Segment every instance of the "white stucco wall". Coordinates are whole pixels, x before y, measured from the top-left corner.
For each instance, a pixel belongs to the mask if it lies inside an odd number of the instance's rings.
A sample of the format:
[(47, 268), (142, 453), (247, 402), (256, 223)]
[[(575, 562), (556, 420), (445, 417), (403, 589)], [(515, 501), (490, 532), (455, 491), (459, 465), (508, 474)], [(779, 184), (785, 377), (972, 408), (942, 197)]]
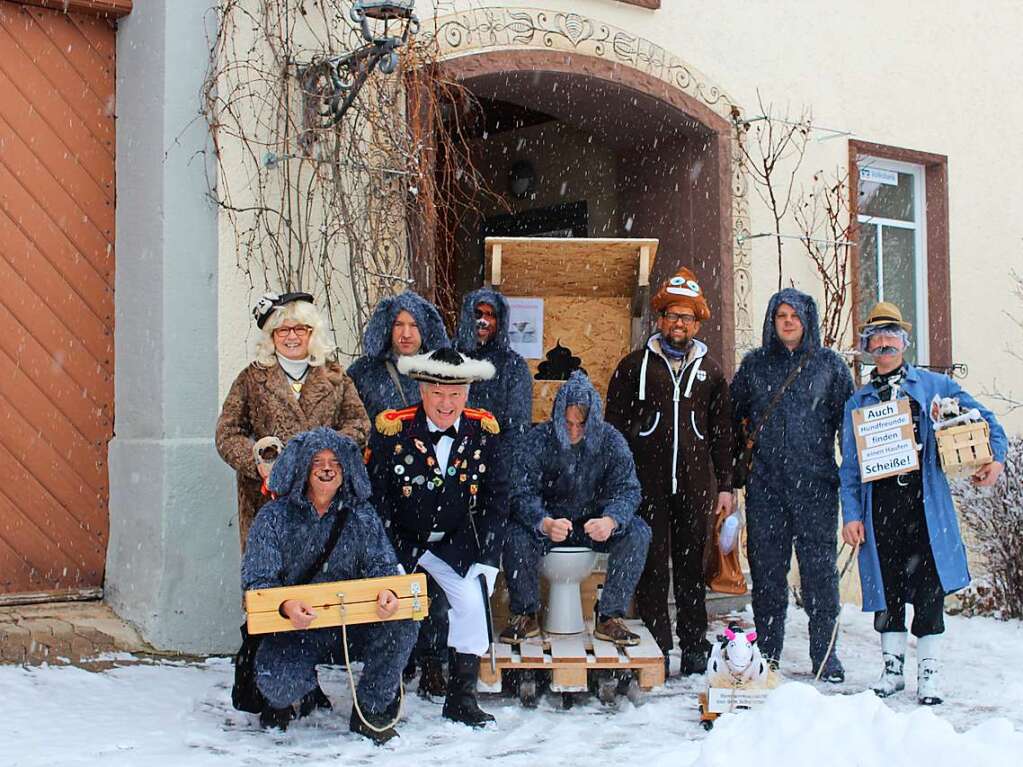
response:
[[(1021, 59), (1014, 35), (1023, 27), (1023, 6), (1011, 0), (989, 0), (981, 5), (963, 0), (905, 0), (899, 4), (872, 0), (852, 5), (828, 4), (825, 11), (799, 0), (698, 2), (664, 0), (662, 9), (651, 11), (614, 0), (551, 0), (527, 2), (448, 0), (439, 4), (442, 14), (488, 7), (544, 9), (553, 16), (572, 13), (614, 26), (659, 45), (704, 74), (709, 83), (724, 90), (750, 116), (757, 113), (757, 92), (779, 112), (788, 108), (793, 116), (810, 107), (815, 124), (850, 132), (858, 140), (948, 155), (953, 359), (970, 365), (965, 386), (978, 394), (999, 386), (1023, 396), (1020, 363), (1005, 355), (1005, 345), (1023, 340), (1023, 333), (1006, 321), (1005, 312), (1023, 315), (1023, 306), (1012, 294), (1008, 271), (1023, 264), (1023, 221), (1012, 209), (1023, 194), (1023, 145), (1008, 138), (1023, 116), (1023, 99), (1018, 95)], [(222, 395), (251, 352), (252, 326), (248, 311), (254, 295), (236, 266), (232, 233), (222, 224), (220, 262), (220, 390)], [(752, 242), (754, 329), (777, 280), (773, 240), (763, 239)], [(799, 178), (807, 186), (815, 170), (848, 169), (848, 139), (843, 137), (811, 142)], [(798, 242), (787, 243), (785, 282), (815, 293), (817, 279)], [(767, 212), (750, 191), (751, 231), (770, 231)], [(434, 2), (421, 0), (416, 8), (429, 29)], [(1005, 420), (1013, 432), (1023, 429), (1022, 412)]]
[[(757, 112), (757, 92), (777, 110), (811, 108), (815, 124), (850, 132), (855, 139), (948, 156), (953, 359), (970, 365), (965, 387), (979, 394), (998, 385), (1023, 396), (1023, 364), (1006, 356), (1005, 347), (1023, 342), (1023, 333), (1005, 320), (1006, 311), (1023, 317), (1023, 304), (1013, 296), (1008, 272), (1023, 265), (1023, 219), (1013, 211), (1023, 192), (1023, 145), (1009, 138), (1023, 116), (1020, 77), (1023, 61), (1016, 36), (1023, 25), (1023, 5), (1011, 0), (993, 0), (980, 4), (963, 0), (904, 0), (898, 3), (870, 0), (860, 3), (815, 5), (796, 0), (698, 2), (665, 0), (656, 12), (613, 0), (548, 0), (544, 2), (456, 2), (441, 3), (443, 12), (489, 7), (545, 9), (552, 15), (573, 13), (618, 27), (661, 46), (700, 71), (741, 106), (748, 117)], [(763, 238), (752, 243), (754, 271), (754, 317), (761, 312), (777, 283), (773, 242)], [(800, 175), (807, 186), (815, 169), (848, 168), (848, 139), (812, 141)], [(816, 280), (798, 242), (788, 244), (786, 281), (813, 293)], [(750, 194), (752, 231), (770, 231), (770, 221), (754, 194)], [(1023, 412), (1006, 418), (1006, 425), (1017, 434), (1023, 427)], [(430, 16), (432, 2), (418, 2), (420, 15)]]

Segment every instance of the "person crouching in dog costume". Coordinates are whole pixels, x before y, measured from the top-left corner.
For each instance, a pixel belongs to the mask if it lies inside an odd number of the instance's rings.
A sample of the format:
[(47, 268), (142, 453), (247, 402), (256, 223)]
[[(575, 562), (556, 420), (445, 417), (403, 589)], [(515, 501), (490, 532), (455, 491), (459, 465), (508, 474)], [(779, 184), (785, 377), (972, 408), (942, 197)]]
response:
[(635, 514), (642, 496), (631, 452), (622, 434), (603, 420), (601, 398), (585, 374), (576, 370), (556, 394), (550, 421), (533, 427), (516, 451), (514, 466), (515, 485), (504, 555), (512, 617), (499, 640), (514, 645), (539, 634), (540, 583), (539, 576), (541, 559), (554, 546), (581, 546), (609, 554), (607, 577), (600, 599), (594, 637), (623, 646), (636, 645), (641, 639), (627, 627), (623, 619), (643, 569), (651, 537), (650, 527)]
[(489, 362), (470, 359), (447, 347), (425, 354), (401, 357), (397, 363), (399, 371), (420, 383), (421, 404), (400, 410), (384, 410), (377, 415), (370, 441), (368, 462), (377, 510), (383, 520), (402, 564), (409, 573), (416, 569), (425, 571), (446, 596), (450, 605), (447, 641), (451, 658), (443, 716), (478, 728), (495, 719), (479, 708), (475, 694), (481, 656), (487, 651), (491, 640), (487, 601), (495, 586), (507, 514), (507, 473), (501, 453), (498, 422), (488, 411), (465, 407), (471, 382), (493, 378), (495, 370)]
[[(940, 636), (944, 632), (943, 605), (945, 595), (966, 587), (970, 580), (965, 549), (946, 476), (941, 470), (934, 432), (928, 413), (934, 395), (957, 399), (964, 409), (976, 408), (990, 427), (990, 446), (995, 460), (976, 470), (971, 480), (978, 485), (993, 485), (1001, 473), (1007, 449), (1006, 435), (993, 415), (949, 377), (920, 369), (904, 361), (911, 325), (903, 320), (898, 306), (884, 301), (873, 307), (865, 324), (860, 327), (860, 349), (872, 356), (875, 366), (866, 385), (857, 390), (845, 405), (840, 475), (844, 541), (851, 546), (861, 544), (858, 561), (863, 595), (863, 610), (875, 612), (874, 625), (880, 635), (884, 670), (873, 691), (884, 698), (904, 689), (903, 665), (906, 649), (905, 602), (914, 604), (912, 632), (917, 638), (918, 702), (926, 706), (942, 703), (938, 685)], [(859, 408), (902, 398), (909, 399), (920, 470), (862, 483), (852, 415)]]
[[(244, 590), (400, 575), (396, 555), (378, 516), (369, 502), (370, 484), (357, 443), (331, 429), (322, 427), (292, 437), (275, 463), (269, 479), (269, 487), (276, 498), (261, 509), (251, 527), (242, 563), (241, 578)], [(318, 688), (316, 664), (343, 663), (342, 632), (339, 627), (266, 634), (255, 657), (256, 683), (266, 702), (260, 716), (261, 727), (286, 729), (294, 714), (294, 704), (300, 704), (300, 715), (318, 706), (331, 707)], [(353, 704), (350, 730), (380, 743), (398, 735), (391, 725), (399, 710), (401, 673), (414, 644), (417, 630), (410, 619), (353, 625), (347, 629), (354, 659), (364, 660), (363, 672), (356, 692), (362, 717)], [(316, 609), (300, 600), (290, 598), (279, 609), (296, 629), (307, 629), (316, 616)], [(383, 589), (378, 595), (377, 614), (382, 620), (394, 615), (400, 603), (393, 592)], [(324, 563), (310, 580), (305, 574), (325, 555)]]

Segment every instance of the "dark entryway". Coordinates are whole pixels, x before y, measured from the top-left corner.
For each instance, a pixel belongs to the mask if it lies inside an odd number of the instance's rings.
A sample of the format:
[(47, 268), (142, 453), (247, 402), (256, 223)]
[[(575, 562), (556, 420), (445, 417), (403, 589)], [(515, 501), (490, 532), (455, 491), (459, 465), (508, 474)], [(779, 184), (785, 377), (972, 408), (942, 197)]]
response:
[(734, 356), (731, 196), (729, 163), (730, 123), (680, 91), (641, 72), (594, 59), (534, 51), (502, 51), (455, 59), (445, 65), (477, 99), (475, 127), (468, 139), (475, 167), (505, 202), (484, 198), (455, 211), (457, 230), (455, 247), (437, 248), (438, 272), (453, 277), (452, 294), (458, 296), (482, 283), (482, 240), (487, 235), (523, 236), (654, 237), (661, 240), (651, 282), (661, 282), (683, 264), (692, 267), (700, 277), (715, 314), (702, 333), (727, 367)]

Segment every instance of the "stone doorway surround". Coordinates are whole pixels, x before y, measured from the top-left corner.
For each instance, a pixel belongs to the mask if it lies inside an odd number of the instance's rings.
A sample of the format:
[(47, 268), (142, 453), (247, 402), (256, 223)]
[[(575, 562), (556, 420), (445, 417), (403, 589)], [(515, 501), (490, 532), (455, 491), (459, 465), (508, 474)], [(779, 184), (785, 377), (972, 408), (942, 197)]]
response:
[[(749, 247), (738, 238), (749, 233), (748, 184), (740, 163), (734, 120), (742, 111), (728, 95), (678, 56), (623, 29), (577, 14), (525, 8), (480, 8), (439, 17), (432, 32), (437, 37), (443, 66), (449, 75), (470, 85), (472, 80), (505, 73), (541, 72), (589, 78), (632, 91), (638, 100), (662, 102), (678, 114), (678, 120), (691, 122), (708, 137), (697, 162), (711, 162), (713, 172), (699, 174), (686, 212), (694, 223), (692, 231), (678, 234), (679, 257), (697, 266), (712, 295), (733, 297), (715, 310), (715, 327), (707, 334), (720, 344), (718, 356), (730, 372), (742, 352), (756, 345), (751, 313), (751, 265)], [(673, 272), (678, 259), (661, 261), (652, 278), (660, 281)], [(646, 230), (642, 236), (658, 236)]]

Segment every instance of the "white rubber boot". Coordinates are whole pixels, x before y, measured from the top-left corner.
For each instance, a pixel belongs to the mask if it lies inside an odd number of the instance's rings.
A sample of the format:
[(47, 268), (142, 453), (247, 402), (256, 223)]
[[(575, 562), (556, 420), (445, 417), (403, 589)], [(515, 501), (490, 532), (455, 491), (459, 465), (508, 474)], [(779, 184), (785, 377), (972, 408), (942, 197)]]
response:
[(907, 632), (886, 632), (881, 634), (881, 647), (884, 666), (881, 676), (872, 689), (880, 698), (886, 698), (905, 688), (904, 669), (905, 656), (908, 634)]
[(937, 705), (943, 702), (940, 692), (939, 683), (939, 654), (941, 638), (940, 634), (921, 637), (917, 641), (918, 677), (918, 702), (922, 705)]

